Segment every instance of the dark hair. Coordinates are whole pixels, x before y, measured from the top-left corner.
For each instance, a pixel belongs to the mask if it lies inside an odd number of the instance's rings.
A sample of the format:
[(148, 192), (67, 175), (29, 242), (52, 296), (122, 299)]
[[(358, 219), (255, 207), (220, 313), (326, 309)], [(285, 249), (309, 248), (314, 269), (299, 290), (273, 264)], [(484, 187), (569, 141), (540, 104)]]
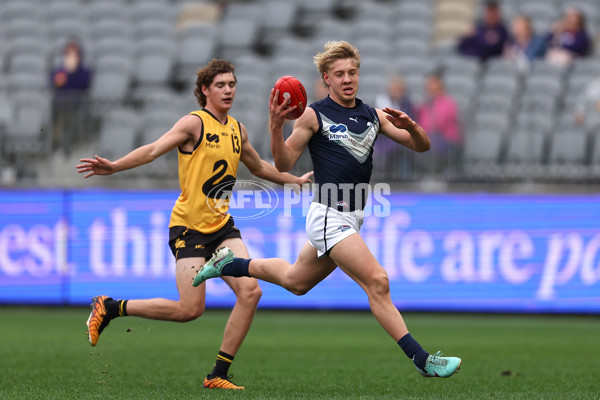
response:
[[(208, 88), (212, 83), (217, 75), (228, 73), (234, 73), (235, 69), (235, 67), (229, 61), (218, 59), (213, 59), (205, 66), (197, 71), (196, 88), (195, 86), (194, 94), (200, 106), (205, 108), (206, 104), (206, 97), (201, 90), (203, 86)], [(237, 80), (234, 74), (234, 78)]]

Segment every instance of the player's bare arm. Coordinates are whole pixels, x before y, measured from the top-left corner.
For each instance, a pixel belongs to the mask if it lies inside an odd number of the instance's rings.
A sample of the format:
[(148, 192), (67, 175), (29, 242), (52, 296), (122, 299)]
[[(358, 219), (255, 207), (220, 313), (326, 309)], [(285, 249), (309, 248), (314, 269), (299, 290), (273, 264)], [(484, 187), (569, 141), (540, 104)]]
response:
[(424, 152), (430, 149), (431, 143), (427, 133), (413, 120), (404, 112), (387, 107), (381, 110), (377, 108), (377, 113), (381, 124), (380, 129), (382, 133), (394, 141), (409, 148), (418, 152)]
[(240, 123), (242, 138), (242, 151), (240, 157), (240, 159), (246, 166), (252, 174), (260, 178), (265, 179), (278, 184), (292, 184), (301, 186), (306, 183), (310, 183), (313, 172), (309, 172), (299, 177), (293, 175), (286, 172), (280, 172), (271, 164), (266, 161), (261, 159), (259, 154), (253, 147), (248, 139), (247, 131), (244, 125)]
[(283, 125), (286, 120), (285, 116), (296, 108), (295, 107), (287, 108), (289, 100), (279, 105), (278, 102), (278, 91), (271, 90), (270, 105), (270, 120), (271, 142), (271, 149), (277, 169), (283, 172), (290, 170), (300, 157), (305, 150), (311, 137), (318, 129), (318, 119), (313, 109), (308, 107), (300, 117), (295, 122), (293, 131), (288, 139), (284, 142), (282, 129)]
[(85, 178), (95, 175), (110, 175), (120, 171), (131, 169), (150, 162), (177, 147), (181, 147), (184, 150), (191, 150), (201, 131), (202, 127), (202, 123), (200, 119), (191, 115), (186, 115), (174, 124), (173, 127), (154, 142), (142, 146), (132, 151), (123, 157), (115, 161), (111, 161), (97, 155), (93, 158), (86, 158), (80, 159), (81, 164), (76, 166), (79, 173), (86, 173)]

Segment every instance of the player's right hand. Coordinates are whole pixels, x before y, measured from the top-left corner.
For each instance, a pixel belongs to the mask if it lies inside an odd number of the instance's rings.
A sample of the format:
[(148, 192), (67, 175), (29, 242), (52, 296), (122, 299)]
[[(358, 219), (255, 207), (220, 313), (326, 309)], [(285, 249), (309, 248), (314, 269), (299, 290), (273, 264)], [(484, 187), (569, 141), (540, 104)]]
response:
[(281, 127), (285, 123), (287, 115), (297, 108), (297, 106), (290, 107), (288, 106), (291, 100), (290, 98), (285, 99), (280, 105), (278, 102), (279, 95), (279, 91), (274, 88), (271, 90), (269, 106), (270, 110), (270, 117), (271, 127)]
[(83, 164), (78, 164), (76, 167), (79, 173), (87, 173), (84, 177), (85, 179), (94, 175), (111, 175), (115, 170), (114, 163), (107, 159), (101, 157), (95, 154), (95, 158), (84, 158), (79, 160)]

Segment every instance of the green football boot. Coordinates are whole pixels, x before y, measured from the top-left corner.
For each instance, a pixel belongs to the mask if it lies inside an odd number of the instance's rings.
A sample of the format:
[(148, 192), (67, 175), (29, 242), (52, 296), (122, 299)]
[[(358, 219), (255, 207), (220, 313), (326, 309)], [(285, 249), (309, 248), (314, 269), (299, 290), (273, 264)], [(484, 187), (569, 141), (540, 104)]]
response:
[(439, 350), (437, 353), (428, 356), (424, 370), (417, 367), (420, 374), (425, 377), (439, 377), (446, 378), (451, 376), (459, 370), (462, 362), (461, 358), (453, 357), (442, 357), (442, 354)]
[(215, 251), (215, 252), (212, 256), (198, 272), (193, 281), (193, 286), (196, 287), (208, 279), (218, 277), (220, 278), (223, 267), (231, 262), (235, 257), (234, 253), (230, 249), (226, 247), (221, 247)]

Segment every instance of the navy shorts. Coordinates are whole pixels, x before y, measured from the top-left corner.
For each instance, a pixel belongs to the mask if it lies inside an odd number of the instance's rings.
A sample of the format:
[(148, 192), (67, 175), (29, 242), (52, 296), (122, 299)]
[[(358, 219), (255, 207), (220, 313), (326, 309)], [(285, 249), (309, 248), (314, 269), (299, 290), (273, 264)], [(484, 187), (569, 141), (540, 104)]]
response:
[(188, 228), (183, 226), (174, 226), (169, 229), (169, 246), (176, 260), (184, 258), (201, 257), (209, 259), (224, 240), (232, 238), (241, 238), (241, 233), (235, 226), (233, 218), (230, 218), (224, 226), (219, 230), (210, 234), (205, 234)]

